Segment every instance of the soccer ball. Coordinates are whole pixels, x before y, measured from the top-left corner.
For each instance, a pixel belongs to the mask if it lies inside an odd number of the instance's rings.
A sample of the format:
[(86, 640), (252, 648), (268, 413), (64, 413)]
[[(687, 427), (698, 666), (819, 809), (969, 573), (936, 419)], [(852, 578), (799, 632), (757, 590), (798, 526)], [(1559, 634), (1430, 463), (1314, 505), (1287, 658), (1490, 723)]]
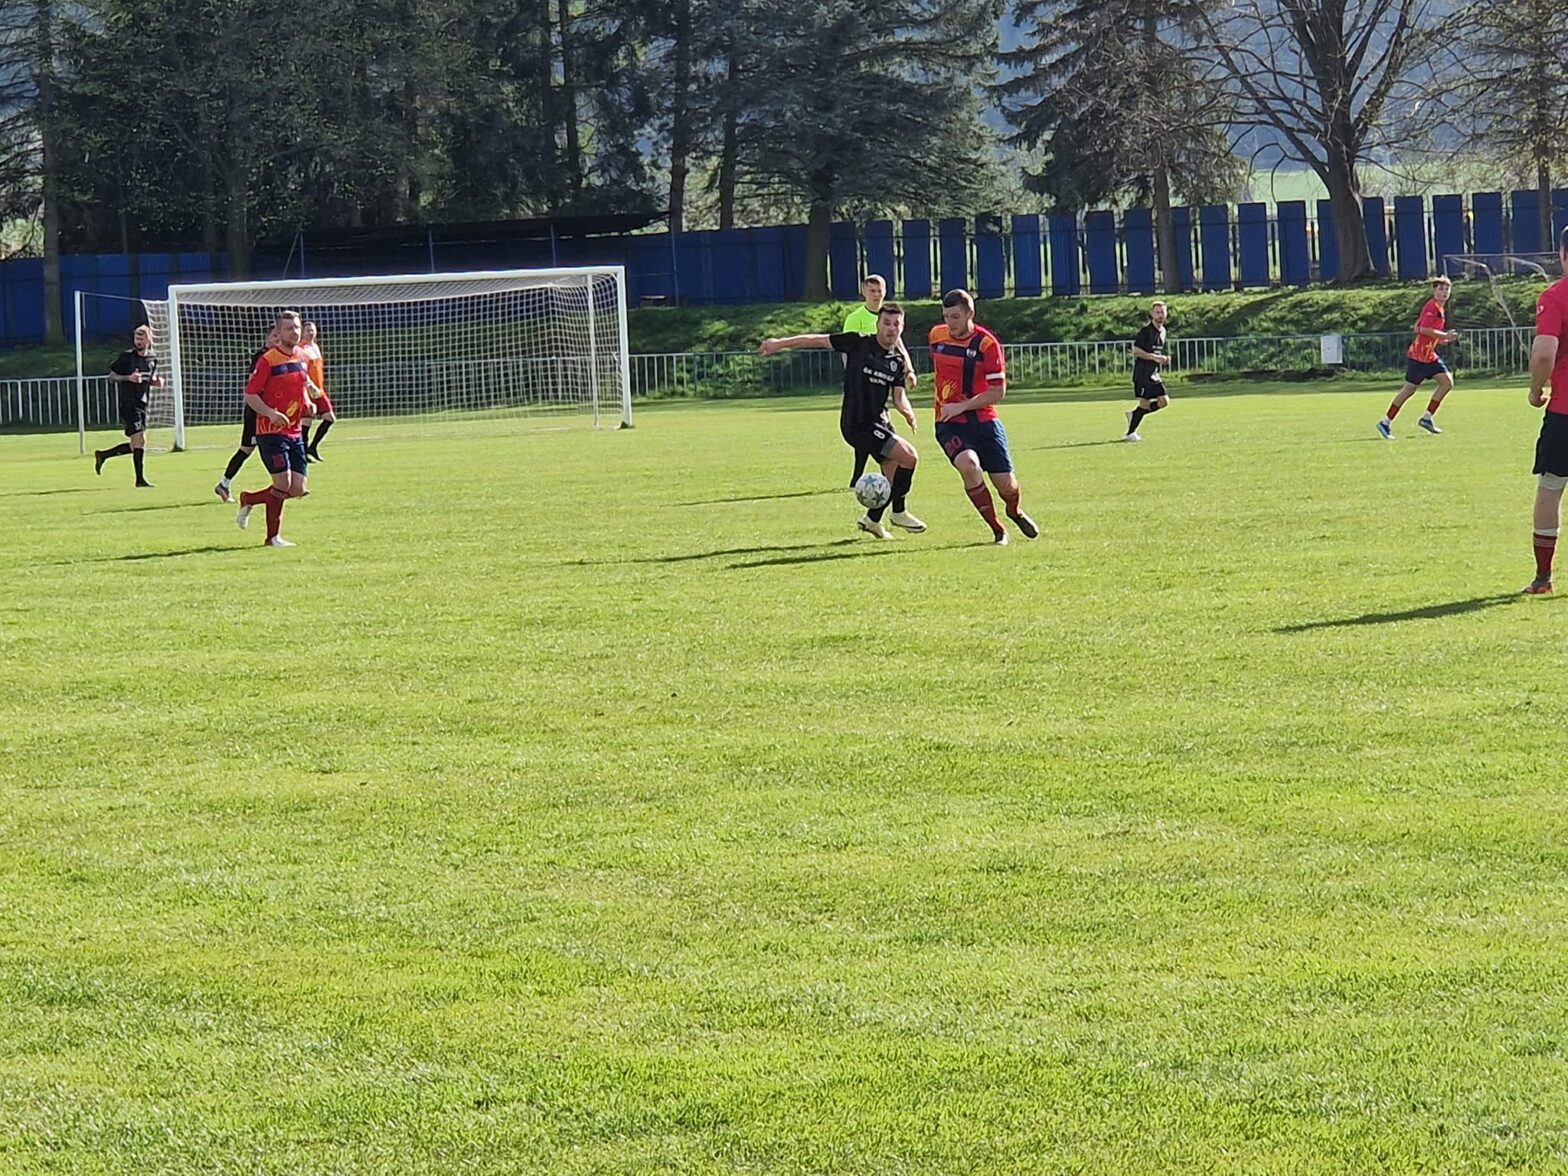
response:
[(856, 483), (854, 493), (859, 502), (869, 510), (885, 506), (891, 499), (891, 483), (882, 473), (871, 472), (863, 475)]

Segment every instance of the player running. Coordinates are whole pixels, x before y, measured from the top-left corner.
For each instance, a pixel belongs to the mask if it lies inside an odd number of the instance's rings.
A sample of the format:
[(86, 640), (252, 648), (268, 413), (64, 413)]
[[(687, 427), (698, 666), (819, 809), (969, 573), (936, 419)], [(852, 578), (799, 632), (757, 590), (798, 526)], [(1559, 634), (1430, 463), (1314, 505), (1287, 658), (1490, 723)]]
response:
[[(247, 401), (243, 410), (242, 434), (239, 446), (231, 458), (221, 479), (214, 487), (215, 495), (227, 504), (233, 502), (232, 481), (257, 446), (257, 415)], [(257, 363), (268, 350), (278, 345), (278, 337), (275, 329), (268, 332), (263, 349), (252, 355), (247, 372), (247, 377), (254, 371)]]
[(306, 461), (321, 462), (318, 446), (336, 419), (331, 400), (325, 391), (324, 358), (318, 342), (318, 325), (312, 321), (306, 321), (304, 327), (300, 346), (306, 357), (307, 369), (312, 385), (311, 393), (315, 403), (318, 424), (313, 438), (306, 437)]
[(1417, 422), (1420, 427), (1433, 434), (1439, 434), (1443, 431), (1436, 425), (1433, 416), (1453, 386), (1453, 377), (1446, 363), (1437, 353), (1437, 346), (1455, 341), (1459, 332), (1447, 329), (1446, 304), (1453, 290), (1449, 277), (1440, 276), (1433, 280), (1432, 297), (1424, 306), (1414, 328), (1415, 338), (1408, 350), (1405, 381), (1383, 418), (1375, 426), (1384, 439), (1393, 439), (1392, 422), (1404, 404), (1426, 379), (1435, 379), (1435, 389), (1426, 411)]
[(766, 357), (791, 348), (830, 348), (845, 356), (844, 392), (840, 420), (841, 436), (857, 452), (875, 456), (892, 485), (891, 503), (868, 511), (857, 523), (858, 528), (882, 540), (892, 537), (880, 520), (891, 504), (890, 523), (915, 534), (926, 530), (926, 524), (908, 512), (906, 501), (919, 457), (913, 445), (894, 433), (886, 411), (890, 393), (896, 408), (913, 429), (917, 422), (905, 388), (909, 360), (900, 342), (905, 314), (896, 303), (883, 303), (878, 313), (875, 335), (848, 332), (769, 338), (761, 344), (760, 353)]
[[(1568, 277), (1554, 282), (1542, 295), (1537, 304), (1535, 334), (1531, 350), (1529, 404), (1545, 408), (1535, 453), (1534, 472), (1539, 478), (1533, 513), (1533, 545), (1536, 564), (1536, 576), (1523, 590), (1525, 594), (1540, 595), (1552, 593), (1552, 568), (1560, 526), (1562, 493), (1568, 484)], [(1563, 230), (1559, 243), (1559, 258), (1568, 274), (1568, 229)]]
[(280, 536), (282, 512), (286, 499), (303, 496), (306, 488), (307, 468), (300, 420), (315, 413), (308, 391), (309, 383), (305, 359), (298, 346), (301, 330), (300, 316), (291, 310), (279, 313), (275, 329), (277, 343), (266, 350), (257, 360), (245, 390), (245, 403), (256, 415), (257, 448), (272, 477), (272, 485), (266, 489), (241, 493), (236, 522), (241, 529), (246, 529), (253, 506), (265, 505), (267, 521), (267, 546), (292, 547), (296, 545)]
[(1167, 340), (1166, 331), (1167, 305), (1163, 300), (1151, 303), (1149, 320), (1132, 342), (1134, 394), (1138, 401), (1137, 407), (1126, 412), (1127, 428), (1123, 441), (1141, 442), (1138, 426), (1145, 416), (1168, 406), (1169, 398), (1164, 385), (1161, 370), (1172, 362), (1166, 352)]
[[(878, 334), (878, 315), (886, 298), (887, 284), (882, 275), (870, 274), (863, 279), (861, 286), (863, 305), (854, 308), (846, 315), (842, 328), (843, 332), (870, 336)], [(906, 393), (916, 389), (917, 379), (910, 358), (901, 338), (897, 346), (905, 361)], [(853, 489), (866, 467), (870, 454), (858, 451), (849, 485)], [(841, 356), (847, 367), (848, 355)]]
[(972, 505), (992, 529), (994, 544), (1007, 545), (1008, 533), (996, 517), (992, 497), (984, 482), (987, 473), (1004, 502), (1007, 515), (1030, 540), (1039, 536), (1036, 524), (1020, 507), (1021, 489), (1013, 468), (1005, 431), (994, 406), (1004, 398), (1006, 390), (1005, 359), (1002, 346), (994, 333), (974, 322), (974, 300), (966, 290), (954, 289), (943, 297), (943, 323), (930, 329), (929, 337), (934, 373), (937, 442), (960, 475)]
[(122, 352), (109, 367), (109, 378), (118, 386), (119, 412), (124, 433), (128, 440), (110, 449), (95, 451), (95, 473), (101, 475), (103, 464), (112, 457), (129, 454), (133, 458), (136, 488), (152, 488), (152, 484), (145, 479), (144, 462), (147, 422), (151, 387), (163, 387), (165, 380), (157, 371), (158, 363), (153, 351), (153, 334), (150, 326), (142, 325), (133, 332), (133, 349)]

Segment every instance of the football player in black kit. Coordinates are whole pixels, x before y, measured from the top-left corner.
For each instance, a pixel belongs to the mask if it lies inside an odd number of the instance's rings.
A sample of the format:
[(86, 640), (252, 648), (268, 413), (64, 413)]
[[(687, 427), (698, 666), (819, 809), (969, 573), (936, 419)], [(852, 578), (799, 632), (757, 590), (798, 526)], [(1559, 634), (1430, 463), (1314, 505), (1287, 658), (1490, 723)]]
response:
[(164, 386), (164, 378), (157, 373), (158, 364), (153, 352), (153, 333), (149, 326), (143, 325), (135, 329), (132, 349), (122, 352), (109, 367), (110, 379), (118, 385), (118, 406), (124, 433), (128, 440), (110, 449), (95, 451), (95, 473), (101, 474), (104, 463), (112, 457), (129, 455), (133, 458), (136, 488), (151, 488), (144, 471), (145, 440), (151, 388)]
[(1127, 430), (1123, 440), (1132, 442), (1141, 441), (1138, 426), (1145, 416), (1168, 406), (1169, 402), (1161, 372), (1171, 361), (1166, 353), (1167, 339), (1165, 326), (1167, 307), (1162, 300), (1151, 304), (1150, 319), (1135, 338), (1132, 345), (1134, 394), (1138, 399), (1138, 406), (1127, 412)]
[[(900, 344), (905, 316), (899, 305), (888, 301), (880, 308), (875, 336), (850, 332), (771, 338), (764, 341), (759, 352), (766, 357), (791, 348), (829, 348), (846, 356), (840, 426), (843, 439), (852, 449), (875, 456), (892, 487), (890, 523), (913, 534), (926, 530), (926, 524), (907, 511), (906, 499), (919, 458), (913, 444), (894, 433), (886, 412), (890, 394), (899, 413), (915, 428), (915, 415), (906, 395), (906, 359)], [(886, 506), (869, 510), (857, 523), (860, 529), (880, 539), (892, 538), (882, 521)]]

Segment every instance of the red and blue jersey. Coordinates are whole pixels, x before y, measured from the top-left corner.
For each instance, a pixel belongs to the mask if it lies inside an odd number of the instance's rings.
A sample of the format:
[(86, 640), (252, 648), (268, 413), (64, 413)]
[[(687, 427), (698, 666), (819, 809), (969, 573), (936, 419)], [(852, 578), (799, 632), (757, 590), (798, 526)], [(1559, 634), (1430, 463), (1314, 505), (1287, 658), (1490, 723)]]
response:
[[(1005, 359), (1001, 342), (987, 329), (975, 323), (969, 335), (961, 339), (954, 338), (946, 323), (931, 328), (929, 339), (937, 415), (945, 403), (965, 400), (987, 390), (1005, 385)], [(996, 420), (997, 414), (993, 404), (953, 417), (954, 422), (965, 423)]]
[(280, 425), (258, 413), (257, 435), (301, 436), (301, 419), (307, 399), (307, 359), (298, 348), (270, 347), (258, 357), (245, 389), (245, 394), (259, 396), (265, 405), (289, 418), (286, 425)]
[(1407, 352), (1407, 358), (1422, 363), (1436, 362), (1439, 337), (1422, 333), (1425, 329), (1446, 332), (1446, 308), (1434, 299), (1430, 299), (1425, 305), (1414, 327), (1415, 337)]

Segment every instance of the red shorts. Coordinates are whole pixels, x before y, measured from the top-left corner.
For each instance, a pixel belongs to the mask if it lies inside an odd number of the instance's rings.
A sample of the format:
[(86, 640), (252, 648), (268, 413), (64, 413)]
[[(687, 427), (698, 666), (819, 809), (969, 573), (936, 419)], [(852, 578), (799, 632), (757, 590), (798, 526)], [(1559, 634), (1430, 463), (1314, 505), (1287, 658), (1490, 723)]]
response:
[(323, 396), (315, 398), (313, 402), (315, 406), (317, 416), (323, 416), (333, 412), (332, 402), (328, 396)]

